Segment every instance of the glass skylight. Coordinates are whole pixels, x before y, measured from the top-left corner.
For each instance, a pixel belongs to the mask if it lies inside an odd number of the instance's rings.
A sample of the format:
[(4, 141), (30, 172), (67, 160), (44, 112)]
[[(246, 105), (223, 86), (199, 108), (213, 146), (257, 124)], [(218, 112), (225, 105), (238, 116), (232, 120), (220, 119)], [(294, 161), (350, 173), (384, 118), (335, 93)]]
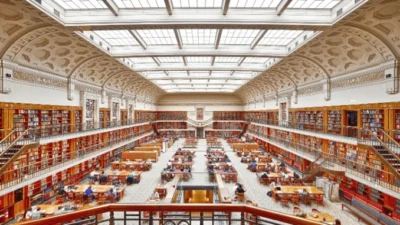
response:
[(330, 9), (334, 7), (343, 0), (294, 0), (289, 4), (288, 8), (301, 8), (318, 9), (316, 8), (323, 9)]
[(186, 57), (187, 62), (190, 63), (210, 63), (211, 65), (212, 58), (213, 57)]
[(287, 45), (296, 38), (302, 33), (305, 31), (299, 30), (268, 30), (267, 32), (260, 41), (258, 45), (268, 45), (281, 46), (285, 46)]
[(148, 57), (134, 57), (130, 58), (125, 58), (135, 64), (141, 64), (154, 63), (156, 62), (152, 59), (154, 58)]
[(106, 8), (108, 7), (104, 4), (103, 0), (52, 0), (55, 2), (59, 5), (64, 9), (69, 10), (76, 10), (97, 9), (101, 9)]
[[(221, 8), (223, 0), (172, 0), (172, 4), (174, 8)], [(159, 0), (161, 1), (163, 0)]]
[(254, 39), (260, 31), (261, 30), (241, 29), (224, 29), (222, 32), (221, 41), (220, 39), (220, 44), (233, 45), (250, 45)]
[(176, 45), (177, 43), (175, 35), (173, 30), (171, 29), (152, 29), (150, 30), (137, 30), (137, 32), (147, 45)]
[(266, 64), (268, 61), (272, 59), (273, 58), (263, 57), (246, 57), (243, 63), (246, 64)]
[(231, 8), (276, 8), (281, 0), (231, 0), (230, 5)]
[(243, 58), (241, 57), (216, 57), (215, 59), (215, 63), (237, 63)]
[(162, 63), (183, 63), (183, 58), (181, 57), (157, 57), (158, 60)]
[(117, 8), (166, 8), (165, 3), (164, 1), (156, 0), (114, 0), (115, 4), (119, 7)]
[(182, 41), (184, 45), (212, 45), (215, 43), (215, 39), (217, 31), (217, 29), (179, 29)]
[(138, 45), (138, 44), (131, 34), (126, 30), (102, 30), (100, 31), (92, 31), (110, 45), (113, 46), (133, 46)]

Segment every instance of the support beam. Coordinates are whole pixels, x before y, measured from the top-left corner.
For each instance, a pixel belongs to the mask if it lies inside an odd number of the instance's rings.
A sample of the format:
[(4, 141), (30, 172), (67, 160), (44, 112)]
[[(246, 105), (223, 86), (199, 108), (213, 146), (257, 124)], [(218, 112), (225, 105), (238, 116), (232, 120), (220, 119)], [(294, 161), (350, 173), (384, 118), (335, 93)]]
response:
[(253, 50), (258, 44), (262, 39), (267, 32), (269, 30), (261, 30), (257, 35), (251, 44), (251, 49)]
[[(239, 65), (235, 63), (220, 63), (210, 67), (210, 65), (206, 63), (191, 63), (187, 65), (183, 63), (164, 63), (162, 64), (156, 61), (157, 65), (153, 63), (137, 64), (131, 67), (131, 69), (138, 72), (157, 71), (207, 71), (211, 70), (216, 71), (233, 71), (231, 70), (241, 71), (264, 72), (265, 68), (264, 64), (247, 64)], [(153, 59), (156, 57), (152, 57)]]
[(215, 49), (218, 49), (220, 42), (220, 40), (222, 36), (223, 29), (219, 29), (217, 32), (215, 43)]
[(242, 57), (238, 63), (238, 66), (242, 66), (240, 65), (245, 61), (246, 57)]
[(169, 57), (184, 56), (186, 57), (191, 56), (198, 57), (203, 56), (207, 57), (217, 56), (215, 57), (221, 56), (244, 57), (244, 56), (253, 57), (283, 58), (287, 56), (288, 52), (286, 46), (265, 46), (251, 50), (248, 45), (220, 45), (217, 50), (214, 46), (192, 46), (189, 48), (185, 48), (181, 49), (176, 45), (166, 45), (161, 48), (157, 46), (148, 45), (145, 50), (140, 46), (135, 46), (115, 47), (111, 48), (110, 55), (117, 58), (142, 57), (154, 57), (171, 56)]
[(187, 62), (186, 57), (182, 57), (183, 61), (185, 66), (187, 66)]
[(215, 66), (214, 65), (216, 58), (214, 55), (212, 58), (211, 66)]
[(74, 98), (72, 94), (72, 93), (74, 89), (74, 84), (72, 82), (72, 78), (68, 78), (67, 85), (67, 99), (70, 101), (74, 100)]
[(225, 0), (223, 4), (223, 15), (227, 15), (228, 10), (230, 5), (230, 0)]
[(281, 0), (277, 7), (277, 15), (280, 16), (287, 8), (292, 1), (293, 0)]
[(161, 63), (158, 58), (154, 57), (152, 57), (152, 58), (158, 66), (161, 66)]
[(168, 15), (172, 15), (173, 13), (172, 4), (171, 0), (164, 0), (166, 8), (168, 12)]
[(176, 38), (179, 49), (182, 49), (183, 43), (182, 45), (182, 40), (178, 29), (174, 29), (174, 33)]
[[(217, 80), (250, 80), (253, 78), (243, 77), (236, 76), (226, 77), (212, 77), (212, 78), (204, 76), (190, 76), (190, 79), (202, 80), (206, 80), (210, 79)], [(167, 76), (163, 77), (151, 78), (146, 78), (149, 80), (172, 80), (172, 78)], [(173, 77), (173, 79), (189, 79), (187, 76), (180, 76), (178, 77)], [(163, 71), (166, 72), (168, 71)], [(210, 72), (212, 72), (211, 70)]]
[(111, 12), (116, 16), (118, 16), (119, 9), (117, 5), (115, 4), (114, 0), (102, 0)]
[(128, 30), (129, 32), (133, 37), (139, 44), (143, 49), (144, 50), (148, 49), (147, 48), (147, 44), (145, 42), (140, 36), (137, 32), (136, 30)]

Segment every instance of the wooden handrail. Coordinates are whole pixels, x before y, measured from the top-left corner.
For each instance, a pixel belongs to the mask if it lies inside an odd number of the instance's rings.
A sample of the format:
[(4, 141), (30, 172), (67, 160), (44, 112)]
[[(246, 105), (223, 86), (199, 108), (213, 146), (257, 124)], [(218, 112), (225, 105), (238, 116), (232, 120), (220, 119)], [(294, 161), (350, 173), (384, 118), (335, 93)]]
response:
[(292, 215), (260, 208), (248, 205), (238, 204), (108, 204), (78, 211), (36, 220), (32, 220), (19, 223), (21, 225), (32, 225), (55, 224), (69, 222), (73, 220), (110, 212), (135, 212), (144, 211), (181, 212), (210, 212), (241, 213), (241, 212), (248, 213), (273, 220), (296, 225), (322, 225), (323, 223), (316, 222)]
[[(17, 129), (15, 129), (13, 130), (0, 141), (0, 145), (1, 144), (13, 134)], [(2, 129), (0, 132), (3, 132)]]

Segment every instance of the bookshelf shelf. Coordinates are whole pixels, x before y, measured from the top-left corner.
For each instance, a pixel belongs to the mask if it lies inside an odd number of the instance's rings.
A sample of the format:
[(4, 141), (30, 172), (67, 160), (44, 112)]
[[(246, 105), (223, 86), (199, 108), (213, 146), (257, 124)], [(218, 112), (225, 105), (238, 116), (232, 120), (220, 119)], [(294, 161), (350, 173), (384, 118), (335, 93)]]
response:
[(299, 127), (300, 125), (303, 129), (310, 130), (322, 130), (323, 128), (323, 112), (321, 111), (297, 111), (296, 114), (296, 121), (298, 125)]
[(384, 110), (362, 110), (362, 124), (363, 128), (366, 128), (372, 131), (378, 138), (383, 139), (383, 135), (379, 134), (378, 129), (383, 129), (384, 127)]
[(342, 116), (341, 111), (337, 110), (332, 110), (328, 111), (328, 132), (336, 134), (340, 134), (341, 132), (341, 118)]
[(213, 119), (216, 120), (243, 120), (244, 116), (242, 112), (214, 112), (213, 115)]

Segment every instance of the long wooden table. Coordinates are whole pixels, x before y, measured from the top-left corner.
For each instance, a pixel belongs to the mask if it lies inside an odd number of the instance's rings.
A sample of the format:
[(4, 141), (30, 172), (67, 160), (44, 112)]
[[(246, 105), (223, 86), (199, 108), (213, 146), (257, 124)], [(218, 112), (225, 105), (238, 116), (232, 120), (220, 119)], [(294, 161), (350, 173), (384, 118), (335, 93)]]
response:
[[(78, 189), (73, 189), (69, 191), (73, 193), (74, 193), (74, 199), (76, 194), (85, 194), (86, 189), (90, 186), (91, 186), (93, 193), (99, 195), (103, 195), (108, 192), (115, 186), (111, 185), (73, 185)], [(125, 188), (127, 186), (123, 186), (119, 188), (116, 193), (119, 197), (120, 199), (123, 197)]]
[(314, 186), (280, 186), (281, 190), (279, 191), (278, 192), (277, 187), (273, 188), (272, 191), (272, 196), (276, 202), (277, 200), (277, 195), (286, 194), (286, 195), (297, 194), (295, 193), (301, 194), (304, 188), (305, 189), (308, 191), (308, 192), (310, 196), (323, 195), (324, 195), (324, 192), (323, 192)]
[(218, 192), (219, 198), (221, 203), (230, 204), (232, 203), (232, 200), (229, 193), (228, 189), (224, 187), (224, 183), (220, 174), (216, 174), (216, 179), (218, 186)]
[[(113, 171), (112, 174), (108, 175), (110, 179), (115, 178), (121, 180), (126, 181), (127, 177), (131, 172), (131, 171), (124, 170), (122, 171)], [(142, 171), (133, 171), (133, 175), (137, 177), (136, 178), (140, 180), (141, 179), (141, 175)]]
[[(314, 217), (309, 214), (306, 215), (306, 219), (313, 221), (320, 222), (335, 222), (335, 218), (331, 215), (328, 213), (318, 213), (318, 216), (316, 217)], [(324, 219), (325, 217), (325, 221)]]
[[(112, 169), (113, 170), (121, 170), (132, 169), (136, 171), (140, 171), (144, 169), (146, 161), (115, 161), (111, 163)], [(148, 165), (151, 167), (151, 164)]]
[(237, 182), (237, 178), (238, 174), (237, 171), (226, 171), (218, 169), (214, 169), (214, 172), (216, 175), (219, 174), (222, 176), (223, 174), (226, 178), (228, 175), (229, 179), (230, 180), (234, 182)]

